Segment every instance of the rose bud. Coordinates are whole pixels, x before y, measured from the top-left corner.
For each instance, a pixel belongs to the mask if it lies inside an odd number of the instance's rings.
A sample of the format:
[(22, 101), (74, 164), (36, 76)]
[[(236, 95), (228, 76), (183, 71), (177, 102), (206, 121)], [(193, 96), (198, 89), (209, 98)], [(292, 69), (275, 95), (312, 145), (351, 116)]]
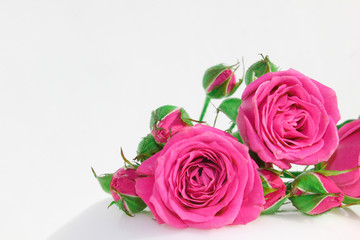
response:
[(325, 168), (327, 170), (332, 170), (341, 171), (343, 170), (354, 169), (354, 170), (347, 173), (341, 174), (334, 176), (329, 176), (344, 193), (345, 195), (356, 198), (360, 198), (360, 168), (355, 169), (356, 167), (360, 166), (360, 119), (348, 123), (341, 127), (339, 131), (339, 145), (336, 151), (329, 160)]
[(192, 122), (190, 120), (188, 115), (184, 109), (169, 105), (166, 105), (159, 108), (152, 112), (151, 116), (150, 125), (151, 133), (157, 143), (162, 144), (166, 143), (170, 137), (180, 131), (185, 127), (192, 126)]
[[(228, 66), (223, 64), (219, 64), (208, 69), (206, 71), (203, 78), (203, 86), (205, 90), (208, 97), (217, 99), (230, 96), (234, 93), (241, 83), (241, 81), (237, 82), (234, 73), (237, 68), (238, 64), (232, 66)], [(234, 71), (232, 67), (237, 67)]]
[(110, 205), (116, 204), (118, 207), (128, 215), (132, 216), (135, 213), (142, 211), (146, 206), (146, 205), (137, 194), (135, 188), (135, 181), (140, 176), (136, 173), (136, 169), (127, 169), (121, 168), (115, 172), (112, 177), (110, 184), (110, 192), (114, 200)]
[(274, 172), (270, 170), (264, 169), (258, 169), (258, 172), (260, 176), (262, 182), (264, 193), (265, 199), (264, 210), (261, 214), (271, 214), (277, 211), (280, 207), (286, 200), (287, 199), (286, 194), (286, 187), (285, 185), (279, 176)]
[(269, 72), (274, 72), (278, 71), (278, 67), (270, 61), (268, 56), (265, 56), (261, 55), (263, 59), (257, 62), (250, 66), (245, 75), (245, 84), (248, 85), (252, 82), (254, 81), (261, 76)]
[(328, 211), (336, 207), (340, 207), (344, 199), (344, 195), (342, 192), (331, 179), (322, 175), (318, 173), (312, 172), (306, 172), (306, 173), (299, 175), (292, 184), (291, 195), (290, 199), (295, 207), (299, 209), (302, 212), (309, 215), (315, 215), (323, 213)]

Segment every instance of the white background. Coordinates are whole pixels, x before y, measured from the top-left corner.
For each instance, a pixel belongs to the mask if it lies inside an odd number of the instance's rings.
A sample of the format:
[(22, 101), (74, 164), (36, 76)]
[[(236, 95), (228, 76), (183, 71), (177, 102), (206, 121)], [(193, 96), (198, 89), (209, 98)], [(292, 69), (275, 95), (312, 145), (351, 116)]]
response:
[[(246, 68), (259, 58), (258, 53), (268, 54), (273, 62), (285, 70), (291, 67), (335, 89), (337, 93), (342, 120), (357, 117), (360, 113), (360, 43), (360, 2), (355, 0), (321, 1), (310, 0), (294, 1), (159, 1), (87, 1), (14, 1), (0, 0), (0, 218), (0, 239), (44, 239), (68, 221), (93, 204), (107, 197), (99, 187), (90, 170), (91, 165), (98, 173), (113, 172), (123, 164), (118, 152), (121, 145), (129, 158), (134, 157), (138, 141), (149, 132), (149, 118), (152, 110), (164, 104), (170, 104), (184, 107), (193, 118), (198, 118), (204, 99), (201, 81), (205, 69), (221, 62), (232, 64), (244, 56)], [(212, 122), (215, 108), (210, 107), (208, 121)], [(228, 123), (224, 117), (224, 127)], [(241, 89), (235, 96), (240, 96)]]

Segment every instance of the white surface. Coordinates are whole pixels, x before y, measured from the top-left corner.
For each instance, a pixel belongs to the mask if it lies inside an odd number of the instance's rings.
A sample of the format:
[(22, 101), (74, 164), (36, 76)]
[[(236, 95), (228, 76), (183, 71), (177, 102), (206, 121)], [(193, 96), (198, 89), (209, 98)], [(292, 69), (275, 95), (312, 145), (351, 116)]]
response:
[[(147, 239), (166, 240), (170, 239), (175, 240), (191, 239), (202, 240), (212, 240), (225, 239), (229, 240), (248, 239), (290, 239), (294, 240), (313, 239), (358, 239), (357, 229), (360, 223), (360, 206), (355, 206), (345, 209), (336, 209), (329, 213), (314, 217), (306, 216), (297, 212), (284, 212), (269, 216), (261, 216), (253, 222), (246, 225), (228, 226), (220, 229), (204, 230), (189, 228), (182, 230), (176, 229), (166, 225), (159, 225), (152, 218), (151, 213), (143, 213), (131, 218), (120, 212), (115, 208), (111, 208), (107, 210), (105, 206), (112, 200), (110, 199), (100, 201), (84, 211), (67, 224), (52, 235), (48, 240), (61, 240), (65, 239), (70, 240), (85, 239), (89, 240), (104, 239), (108, 240), (129, 239)], [(285, 207), (289, 210), (293, 209), (290, 207)]]
[[(122, 163), (118, 152), (121, 145), (129, 158), (134, 156), (138, 141), (148, 133), (150, 112), (161, 105), (168, 104), (183, 106), (193, 118), (198, 118), (204, 98), (201, 82), (204, 69), (221, 62), (231, 64), (244, 55), (246, 67), (259, 58), (257, 53), (269, 54), (271, 60), (285, 69), (291, 67), (335, 89), (338, 95), (339, 105), (343, 120), (357, 117), (360, 113), (360, 80), (359, 76), (360, 56), (360, 33), (358, 25), (360, 21), (360, 2), (355, 0), (321, 1), (308, 0), (296, 1), (287, 0), (267, 1), (148, 1), (86, 0), (56, 1), (14, 1), (0, 0), (0, 182), (1, 186), (0, 209), (0, 239), (44, 239), (82, 211), (105, 197), (91, 173), (91, 165), (99, 173), (115, 171)], [(295, 220), (278, 216), (276, 225), (297, 224)], [(348, 222), (341, 216), (336, 222), (341, 229), (347, 227)], [(242, 231), (263, 231), (251, 226), (240, 227)], [(258, 223), (268, 230), (267, 219), (273, 218), (265, 218)], [(215, 113), (211, 108), (207, 119), (211, 122)], [(220, 123), (227, 127), (227, 119), (220, 116)], [(283, 227), (284, 235), (294, 235)]]

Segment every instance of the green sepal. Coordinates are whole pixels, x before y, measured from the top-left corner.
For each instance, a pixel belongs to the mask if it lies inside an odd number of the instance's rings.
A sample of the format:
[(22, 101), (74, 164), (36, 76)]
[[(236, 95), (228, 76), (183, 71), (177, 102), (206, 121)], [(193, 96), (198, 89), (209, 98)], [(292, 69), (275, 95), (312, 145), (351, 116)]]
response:
[(355, 198), (347, 196), (344, 196), (344, 200), (342, 202), (343, 204), (350, 205), (356, 205), (360, 204), (360, 198)]
[(177, 107), (172, 105), (165, 105), (158, 108), (151, 113), (150, 126), (150, 130), (152, 131), (155, 125), (156, 128), (157, 126), (158, 122), (162, 120), (168, 115), (180, 109), (181, 118), (184, 123), (189, 126), (192, 126), (193, 124), (187, 112), (182, 108)]
[(261, 212), (262, 215), (268, 215), (273, 214), (277, 211), (279, 210), (279, 209), (284, 203), (288, 198), (288, 196), (286, 196), (280, 199), (270, 207)]
[(232, 134), (232, 136), (236, 138), (239, 142), (243, 144), (243, 141), (238, 131)]
[(315, 170), (319, 170), (323, 169), (326, 164), (326, 162), (321, 162), (315, 165), (314, 166)]
[(314, 172), (321, 174), (325, 176), (335, 176), (347, 173), (355, 170), (359, 168), (360, 168), (360, 166), (358, 166), (356, 167), (351, 169), (343, 170), (337, 171), (339, 170), (325, 170), (327, 169), (314, 170)]
[(146, 205), (140, 197), (136, 197), (132, 196), (124, 195), (121, 194), (121, 199), (116, 202), (113, 201), (109, 206), (109, 207), (115, 204), (121, 210), (127, 215), (132, 217), (136, 213), (140, 212), (146, 208), (147, 207)]
[(184, 123), (185, 123), (189, 126), (193, 126), (193, 123), (187, 112), (184, 110), (186, 109), (180, 108), (181, 118)]
[(294, 181), (292, 185), (293, 190), (294, 189), (298, 188), (302, 191), (308, 193), (313, 193), (322, 194), (322, 193), (326, 194), (328, 193), (324, 186), (323, 185), (320, 180), (316, 175), (311, 172), (306, 172), (306, 173), (299, 175)]
[(290, 200), (294, 206), (302, 212), (309, 215), (314, 215), (309, 213), (309, 212), (316, 208), (320, 202), (324, 199), (329, 196), (334, 196), (337, 194), (331, 193), (325, 193), (321, 194), (311, 194), (305, 195), (293, 196), (289, 197)]
[(356, 119), (350, 119), (348, 120), (347, 120), (343, 122), (342, 123), (337, 125), (337, 128), (338, 130), (346, 124), (351, 122), (355, 120)]
[(239, 80), (236, 84), (232, 90), (232, 91), (229, 92), (226, 97), (229, 97), (235, 93), (238, 88), (239, 88), (243, 81), (243, 79), (239, 79)]
[[(231, 66), (228, 66), (223, 64), (219, 64), (209, 68), (206, 71), (203, 78), (203, 87), (205, 90), (208, 97), (215, 99), (219, 99), (224, 97), (228, 97), (230, 96), (238, 89), (242, 82), (242, 79), (239, 80), (234, 87), (229, 93), (227, 91), (230, 80), (234, 74), (239, 65), (239, 63), (236, 64)], [(222, 84), (217, 87), (213, 88), (209, 93), (208, 89), (215, 81), (220, 74), (227, 69), (234, 69), (232, 68), (236, 67), (233, 71), (233, 72)]]
[(257, 62), (250, 66), (245, 75), (245, 84), (248, 85), (252, 82), (254, 81), (261, 76), (269, 72), (275, 72), (279, 70), (279, 68), (270, 61), (268, 56), (264, 56), (263, 59)]
[(123, 194), (122, 194), (116, 190), (117, 189), (112, 188), (118, 195), (120, 198), (118, 201), (114, 202), (111, 203), (108, 207), (112, 206), (114, 204), (118, 206), (120, 210), (121, 210), (126, 214), (129, 216), (134, 216), (134, 214), (140, 212), (146, 208), (147, 206), (141, 198), (137, 196), (131, 196)]
[(290, 181), (290, 182), (285, 183), (286, 189), (286, 194), (289, 194), (290, 193), (292, 188), (292, 183), (294, 183)]
[(97, 178), (98, 181), (103, 190), (109, 194), (110, 194), (110, 184), (113, 174), (103, 174), (98, 176), (95, 172), (93, 168), (91, 166), (91, 169), (93, 173), (95, 178)]
[(150, 124), (150, 130), (152, 130), (154, 126), (156, 126), (158, 122), (162, 120), (164, 118), (169, 114), (173, 112), (178, 109), (178, 107), (170, 105), (166, 105), (162, 106), (153, 111), (152, 111), (151, 115)]
[(242, 102), (242, 100), (238, 98), (230, 98), (226, 99), (219, 105), (218, 110), (219, 110), (229, 117), (233, 122), (236, 122), (236, 119), (238, 114), (238, 110)]
[[(264, 177), (263, 175), (259, 174), (260, 178), (262, 183), (263, 189), (272, 189), (270, 185), (269, 185), (267, 181)], [(271, 192), (273, 192), (275, 191), (267, 190), (267, 192), (264, 191), (264, 195), (265, 195)], [(276, 192), (276, 189), (275, 190)]]
[(113, 201), (108, 205), (108, 209), (109, 208), (113, 205), (117, 203), (114, 201)]
[(203, 79), (203, 87), (206, 91), (209, 87), (222, 72), (229, 68), (230, 67), (223, 64), (219, 64), (217, 65), (216, 65), (207, 69), (205, 72)]
[[(225, 83), (222, 84), (217, 87), (214, 88), (210, 91), (212, 92), (207, 92), (207, 96), (214, 99), (219, 99), (228, 96), (227, 91), (228, 86), (229, 82), (230, 81), (226, 80)], [(231, 78), (231, 76), (228, 77)]]
[(144, 202), (140, 197), (129, 196), (127, 195), (123, 195), (124, 202), (125, 202), (128, 209), (132, 214), (140, 212), (146, 208), (147, 206)]
[(264, 196), (265, 196), (270, 193), (275, 192), (279, 189), (269, 187), (265, 187), (263, 183), (263, 190)]
[(137, 154), (136, 159), (142, 162), (161, 150), (162, 148), (161, 146), (157, 144), (152, 134), (149, 134), (141, 140), (138, 146), (137, 150)]
[(119, 200), (116, 202), (115, 201), (115, 205), (127, 215), (131, 217), (135, 216), (129, 211), (127, 209), (125, 205), (125, 201), (124, 201), (121, 199)]

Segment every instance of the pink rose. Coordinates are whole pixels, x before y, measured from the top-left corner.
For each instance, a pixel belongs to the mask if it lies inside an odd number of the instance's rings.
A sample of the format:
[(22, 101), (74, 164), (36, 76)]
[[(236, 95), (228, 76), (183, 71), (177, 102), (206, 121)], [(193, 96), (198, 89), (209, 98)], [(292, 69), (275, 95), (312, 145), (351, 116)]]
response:
[[(354, 168), (360, 166), (360, 119), (358, 119), (346, 124), (340, 128), (339, 133), (339, 137), (340, 139), (338, 148), (330, 159), (327, 164), (326, 169), (331, 170), (346, 170)], [(345, 194), (346, 195), (351, 197), (360, 198), (360, 169), (357, 169), (350, 172), (330, 177)]]
[(268, 73), (260, 77), (246, 87), (242, 96), (243, 102), (240, 107), (237, 119), (237, 125), (241, 136), (244, 142), (265, 162), (274, 164), (283, 169), (289, 169), (291, 164), (310, 165), (328, 160), (335, 150), (338, 144), (338, 137), (336, 124), (340, 118), (337, 102), (336, 94), (333, 90), (306, 76), (292, 69), (286, 71), (274, 72)]
[(111, 179), (110, 186), (110, 192), (114, 200), (116, 201), (120, 200), (120, 197), (118, 193), (131, 196), (137, 196), (135, 188), (135, 180), (138, 176), (135, 169), (128, 169), (120, 168), (120, 169), (116, 171)]
[[(272, 207), (285, 197), (286, 193), (286, 187), (282, 180), (278, 175), (271, 171), (264, 169), (258, 169), (258, 171), (262, 180), (263, 187), (264, 189), (265, 199), (264, 210), (268, 209)], [(266, 190), (268, 190), (268, 193), (266, 193)]]
[(161, 151), (143, 162), (137, 170), (138, 174), (144, 176), (136, 180), (136, 192), (145, 202), (159, 223), (166, 223), (177, 228), (193, 227), (206, 229), (213, 228), (219, 228), (225, 225), (245, 224), (257, 218), (261, 212), (264, 201), (263, 192), (260, 178), (256, 171), (257, 165), (249, 156), (247, 147), (238, 142), (234, 137), (218, 129), (199, 124), (193, 127), (187, 127), (172, 137)]

